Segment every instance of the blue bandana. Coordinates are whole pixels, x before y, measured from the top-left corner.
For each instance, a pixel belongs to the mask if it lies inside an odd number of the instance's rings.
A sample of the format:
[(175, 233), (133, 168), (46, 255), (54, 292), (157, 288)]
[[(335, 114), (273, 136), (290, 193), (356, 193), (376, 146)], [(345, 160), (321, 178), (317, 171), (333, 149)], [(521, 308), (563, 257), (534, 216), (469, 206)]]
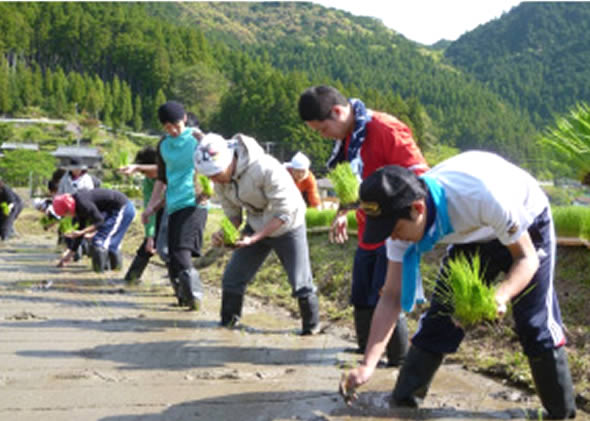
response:
[(420, 177), (426, 184), (436, 210), (436, 216), (431, 226), (426, 230), (422, 239), (418, 242), (411, 245), (406, 251), (403, 257), (402, 272), (402, 286), (401, 301), (402, 309), (407, 312), (412, 310), (416, 302), (424, 302), (424, 295), (420, 270), (420, 262), (421, 254), (431, 250), (439, 239), (444, 236), (453, 232), (453, 228), (448, 215), (446, 196), (443, 188), (436, 180), (427, 176)]
[(358, 99), (350, 99), (349, 101), (353, 109), (355, 121), (354, 129), (351, 137), (348, 149), (346, 154), (343, 146), (345, 140), (337, 140), (334, 147), (331, 155), (326, 164), (328, 169), (332, 169), (338, 164), (345, 161), (345, 155), (350, 163), (353, 171), (359, 179), (362, 179), (363, 163), (360, 154), (361, 147), (366, 135), (366, 124), (371, 121), (371, 116), (362, 101)]

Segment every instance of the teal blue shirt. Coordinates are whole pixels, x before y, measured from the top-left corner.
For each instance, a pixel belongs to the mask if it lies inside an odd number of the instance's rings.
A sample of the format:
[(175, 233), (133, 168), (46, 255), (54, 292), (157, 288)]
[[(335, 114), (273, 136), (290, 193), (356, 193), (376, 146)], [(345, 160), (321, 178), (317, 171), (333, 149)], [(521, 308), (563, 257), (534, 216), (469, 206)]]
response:
[(166, 209), (169, 214), (188, 207), (196, 206), (194, 178), (195, 173), (193, 159), (193, 155), (198, 143), (192, 133), (192, 129), (187, 128), (177, 137), (166, 136), (160, 143), (158, 149), (161, 159), (165, 167), (166, 182), (167, 186), (166, 195)]

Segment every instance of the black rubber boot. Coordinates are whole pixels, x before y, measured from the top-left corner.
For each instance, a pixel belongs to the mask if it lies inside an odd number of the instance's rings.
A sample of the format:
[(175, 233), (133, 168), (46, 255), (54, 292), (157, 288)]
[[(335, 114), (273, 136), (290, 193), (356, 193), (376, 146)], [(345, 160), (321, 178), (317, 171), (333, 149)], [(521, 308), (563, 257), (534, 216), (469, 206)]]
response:
[(222, 291), (222, 295), (221, 318), (221, 325), (225, 327), (232, 327), (236, 326), (239, 322), (241, 316), (243, 301), (243, 295), (241, 294), (226, 291)]
[(110, 269), (108, 254), (108, 251), (100, 248), (93, 247), (91, 253), (92, 263), (92, 267), (95, 272), (100, 273), (107, 271)]
[(108, 251), (108, 256), (109, 260), (110, 270), (113, 270), (118, 271), (122, 269), (123, 263), (123, 257), (121, 252), (119, 251), (114, 252), (112, 251)]
[(319, 304), (317, 295), (313, 293), (305, 297), (299, 297), (298, 300), (299, 307), (302, 320), (302, 326), (301, 335), (312, 335), (318, 333), (320, 328), (319, 321)]
[(202, 299), (202, 286), (199, 274), (197, 270), (193, 268), (181, 271), (178, 278), (179, 284), (179, 291), (181, 298), (182, 305), (187, 306), (189, 310), (198, 310)]
[(575, 398), (571, 376), (568, 364), (567, 355), (563, 346), (549, 351), (535, 357), (528, 357), (529, 364), (538, 395), (544, 407), (548, 414), (544, 414), (544, 419), (562, 419), (575, 418), (576, 414)]
[(127, 272), (125, 275), (124, 280), (129, 283), (139, 283), (142, 275), (149, 262), (150, 256), (137, 254), (129, 267)]
[(427, 393), (435, 373), (441, 364), (443, 359), (443, 354), (432, 353), (411, 345), (400, 371), (392, 396), (392, 400), (396, 405), (416, 408), (419, 404), (419, 400), (423, 399)]
[[(388, 360), (387, 365), (391, 367), (402, 365), (409, 348), (407, 321), (404, 315), (400, 314), (396, 327), (386, 347), (386, 353)], [(354, 319), (358, 348), (357, 352), (363, 354), (365, 350), (370, 332), (371, 323), (375, 308), (371, 307), (354, 307)]]
[(388, 361), (387, 365), (390, 367), (397, 367), (402, 365), (406, 357), (409, 348), (408, 333), (407, 320), (404, 314), (400, 314), (395, 329), (386, 347), (386, 353)]
[(368, 340), (372, 318), (374, 311), (374, 307), (360, 307), (354, 306), (354, 322), (358, 348), (357, 351), (360, 354), (364, 354)]

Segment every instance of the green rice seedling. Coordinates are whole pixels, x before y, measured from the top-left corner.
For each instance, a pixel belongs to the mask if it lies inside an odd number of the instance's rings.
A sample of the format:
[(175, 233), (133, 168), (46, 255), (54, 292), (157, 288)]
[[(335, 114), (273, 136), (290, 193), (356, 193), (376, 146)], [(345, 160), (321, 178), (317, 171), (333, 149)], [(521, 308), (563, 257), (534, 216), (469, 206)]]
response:
[(8, 216), (10, 212), (10, 208), (7, 202), (1, 202), (0, 205), (0, 209), (5, 216)]
[(55, 223), (55, 219), (52, 218), (47, 215), (44, 215), (44, 216), (40, 218), (40, 223), (43, 229), (46, 229), (53, 224), (54, 221)]
[(585, 183), (590, 183), (590, 146), (590, 107), (584, 103), (579, 103), (566, 115), (557, 119), (554, 126), (546, 130), (540, 139), (541, 144), (549, 148), (551, 154), (557, 158), (562, 163), (577, 172), (580, 179)]
[(495, 299), (496, 288), (493, 286), (487, 286), (483, 281), (480, 275), (480, 259), (478, 255), (474, 255), (471, 262), (464, 255), (460, 255), (449, 261), (446, 275), (442, 279), (442, 288), (437, 289), (437, 293), (443, 303), (453, 309), (452, 317), (465, 327), (471, 326), (482, 321), (494, 321), (497, 317), (497, 305)]
[(224, 241), (224, 245), (229, 246), (233, 246), (240, 237), (240, 233), (238, 229), (234, 225), (225, 215), (221, 221), (221, 226), (223, 233)]
[(306, 211), (306, 224), (307, 228), (324, 227), (330, 226), (336, 214), (336, 210), (326, 209), (328, 210), (321, 210), (313, 208), (308, 208)]
[(131, 157), (129, 151), (125, 149), (121, 149), (123, 150), (120, 150), (117, 156), (118, 163), (118, 167), (124, 167), (130, 165), (131, 161)]
[(66, 217), (62, 217), (59, 222), (59, 226), (58, 228), (59, 232), (63, 234), (67, 234), (74, 231), (78, 229), (79, 225), (78, 223), (73, 223), (73, 221), (71, 217), (67, 216)]
[(351, 229), (357, 229), (358, 227), (358, 225), (356, 217), (356, 210), (352, 210), (347, 213), (348, 228)]
[(552, 214), (557, 235), (564, 237), (573, 237), (586, 239), (590, 238), (590, 208), (579, 206), (561, 206), (561, 207), (552, 207)]
[(332, 170), (328, 173), (328, 177), (332, 182), (335, 192), (339, 199), (341, 204), (346, 205), (352, 204), (358, 201), (359, 182), (350, 165), (347, 161), (343, 163), (339, 164)]
[(209, 178), (202, 174), (198, 174), (198, 180), (200, 184), (202, 191), (203, 194), (209, 197), (213, 196), (213, 187), (211, 182)]

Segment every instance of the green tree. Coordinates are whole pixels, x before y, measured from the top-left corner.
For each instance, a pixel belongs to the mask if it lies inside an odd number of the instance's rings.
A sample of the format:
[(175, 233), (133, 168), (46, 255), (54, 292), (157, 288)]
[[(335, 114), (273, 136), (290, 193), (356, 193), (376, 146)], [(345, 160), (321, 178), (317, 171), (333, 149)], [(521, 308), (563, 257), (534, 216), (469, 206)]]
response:
[(12, 185), (21, 186), (27, 185), (30, 176), (38, 177), (42, 178), (49, 179), (56, 166), (55, 158), (47, 152), (26, 150), (22, 149), (18, 149), (13, 151), (7, 151), (4, 156), (0, 161), (0, 174), (2, 178)]
[(133, 110), (133, 127), (135, 131), (139, 131), (141, 130), (143, 126), (142, 109), (142, 104), (140, 95), (136, 95), (135, 98)]

